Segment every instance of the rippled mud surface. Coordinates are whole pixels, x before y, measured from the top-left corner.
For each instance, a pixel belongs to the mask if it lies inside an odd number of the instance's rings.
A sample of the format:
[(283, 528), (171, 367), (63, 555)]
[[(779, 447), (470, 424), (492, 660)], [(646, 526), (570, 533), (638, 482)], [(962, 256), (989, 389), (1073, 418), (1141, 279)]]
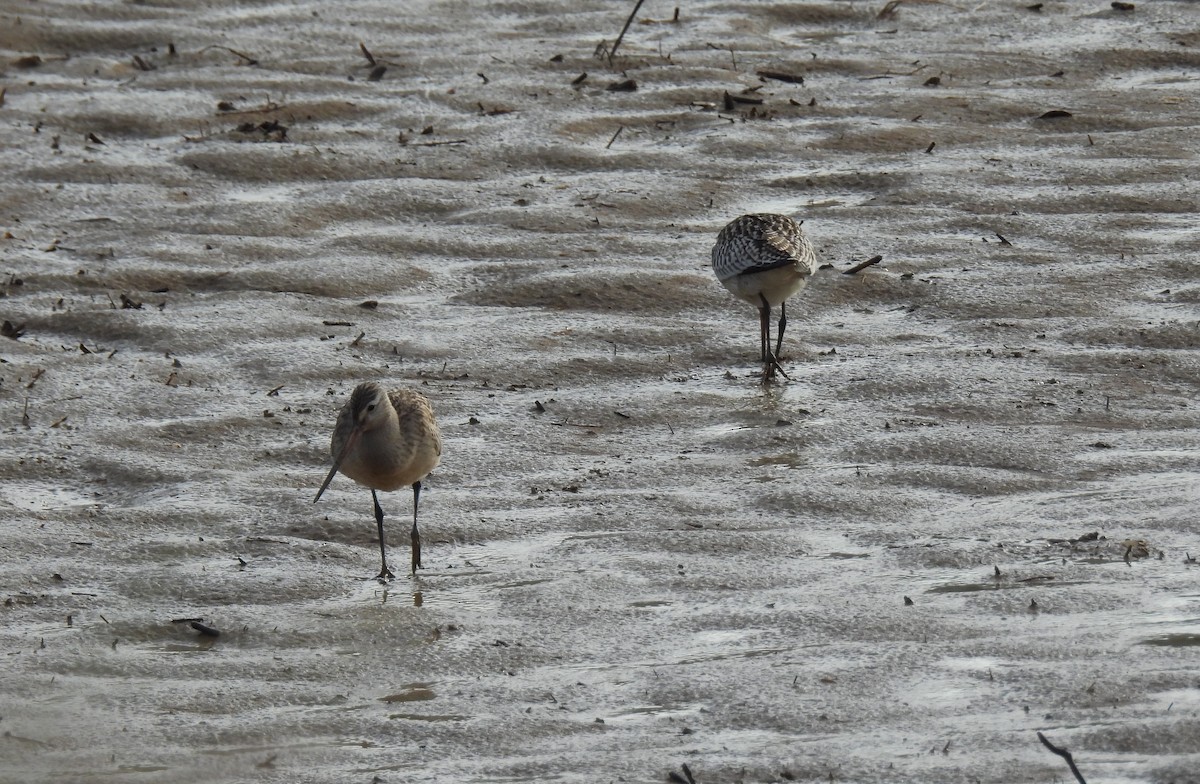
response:
[[(1193, 782), (1200, 776), (1200, 535), (1200, 248), (1196, 172), (1200, 143), (1200, 25), (1193, 2), (999, 4), (753, 3), (644, 4), (611, 63), (595, 50), (618, 33), (632, 5), (594, 2), (120, 3), (0, 2), (0, 429), (0, 653), (0, 780), (17, 782), (662, 781), (686, 764), (698, 782), (1069, 781), (1068, 769), (1034, 734), (1070, 749), (1084, 775), (1099, 782)], [(340, 476), (315, 507), (334, 417), (355, 384), (368, 378), (418, 388), (432, 400), (445, 438), (443, 461), (421, 494), (425, 571), (381, 587), (369, 492)], [(756, 315), (718, 286), (707, 263), (713, 237), (730, 218), (757, 210), (801, 218), (830, 269), (793, 302), (784, 354), (791, 382), (758, 383)], [(404, 565), (410, 493), (383, 494), (392, 562)], [(885, 262), (851, 277), (837, 273), (877, 253)]]

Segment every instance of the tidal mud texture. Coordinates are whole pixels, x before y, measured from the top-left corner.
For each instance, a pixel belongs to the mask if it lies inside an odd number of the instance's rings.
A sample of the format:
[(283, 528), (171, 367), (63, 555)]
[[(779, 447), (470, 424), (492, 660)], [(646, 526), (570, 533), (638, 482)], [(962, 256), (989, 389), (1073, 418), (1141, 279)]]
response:
[[(644, 4), (612, 61), (606, 57), (632, 2), (93, 3), (0, 0), (0, 448), (0, 780), (7, 782), (662, 782), (686, 764), (698, 782), (1010, 782), (1070, 780), (1035, 732), (1068, 749), (1091, 782), (1188, 782), (1200, 777), (1200, 565), (1200, 220), (1200, 23), (1195, 2), (899, 3), (744, 3)], [(432, 400), (444, 437), (443, 459), (421, 495), (424, 571), (381, 587), (369, 491), (339, 476), (314, 507), (337, 411), (362, 380), (416, 388)], [(717, 230), (745, 212), (782, 212), (803, 221), (828, 269), (792, 301), (783, 364), (792, 381), (761, 385), (756, 314), (718, 285), (708, 261)], [(411, 493), (384, 494), (391, 560), (405, 564)], [(884, 261), (853, 276), (838, 273), (878, 253)]]

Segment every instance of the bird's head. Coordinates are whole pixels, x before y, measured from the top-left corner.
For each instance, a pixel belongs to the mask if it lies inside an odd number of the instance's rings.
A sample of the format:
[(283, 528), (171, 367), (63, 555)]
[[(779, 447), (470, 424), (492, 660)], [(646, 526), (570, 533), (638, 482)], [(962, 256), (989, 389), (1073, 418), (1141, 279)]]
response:
[(364, 382), (355, 388), (348, 403), (341, 416), (348, 410), (351, 414), (353, 426), (337, 446), (338, 435), (334, 435), (336, 451), (332, 467), (317, 493), (314, 502), (318, 501), (337, 473), (346, 457), (354, 453), (365, 434), (384, 426), (396, 415), (387, 393), (382, 386), (374, 382)]
[(375, 382), (364, 382), (356, 387), (350, 399), (350, 407), (355, 425), (355, 429), (361, 431), (369, 431), (382, 426), (388, 421), (392, 408), (386, 390), (379, 384)]

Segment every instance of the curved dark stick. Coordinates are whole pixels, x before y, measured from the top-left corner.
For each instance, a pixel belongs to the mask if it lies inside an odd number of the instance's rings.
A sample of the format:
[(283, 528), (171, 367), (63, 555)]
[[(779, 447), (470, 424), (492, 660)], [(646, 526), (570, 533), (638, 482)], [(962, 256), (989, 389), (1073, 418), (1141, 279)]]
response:
[(1042, 732), (1038, 731), (1037, 736), (1043, 745), (1053, 753), (1063, 758), (1067, 763), (1078, 784), (1086, 784), (1085, 780), (1076, 766), (1071, 754), (1067, 749), (1058, 747), (1054, 745), (1044, 736)]
[(855, 274), (868, 267), (878, 263), (883, 259), (882, 255), (877, 255), (843, 272), (842, 274), (849, 275)]

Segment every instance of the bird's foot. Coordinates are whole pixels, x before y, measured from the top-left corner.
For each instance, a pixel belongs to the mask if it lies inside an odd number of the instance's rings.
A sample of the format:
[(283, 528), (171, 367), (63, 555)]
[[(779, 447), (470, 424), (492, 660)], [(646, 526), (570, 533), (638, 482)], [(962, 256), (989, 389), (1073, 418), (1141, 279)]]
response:
[(385, 566), (375, 578), (376, 580), (385, 585), (387, 581), (395, 579), (395, 575)]
[(790, 382), (790, 377), (779, 364), (778, 360), (773, 357), (763, 366), (762, 379), (763, 383), (767, 383), (775, 381), (777, 372)]

